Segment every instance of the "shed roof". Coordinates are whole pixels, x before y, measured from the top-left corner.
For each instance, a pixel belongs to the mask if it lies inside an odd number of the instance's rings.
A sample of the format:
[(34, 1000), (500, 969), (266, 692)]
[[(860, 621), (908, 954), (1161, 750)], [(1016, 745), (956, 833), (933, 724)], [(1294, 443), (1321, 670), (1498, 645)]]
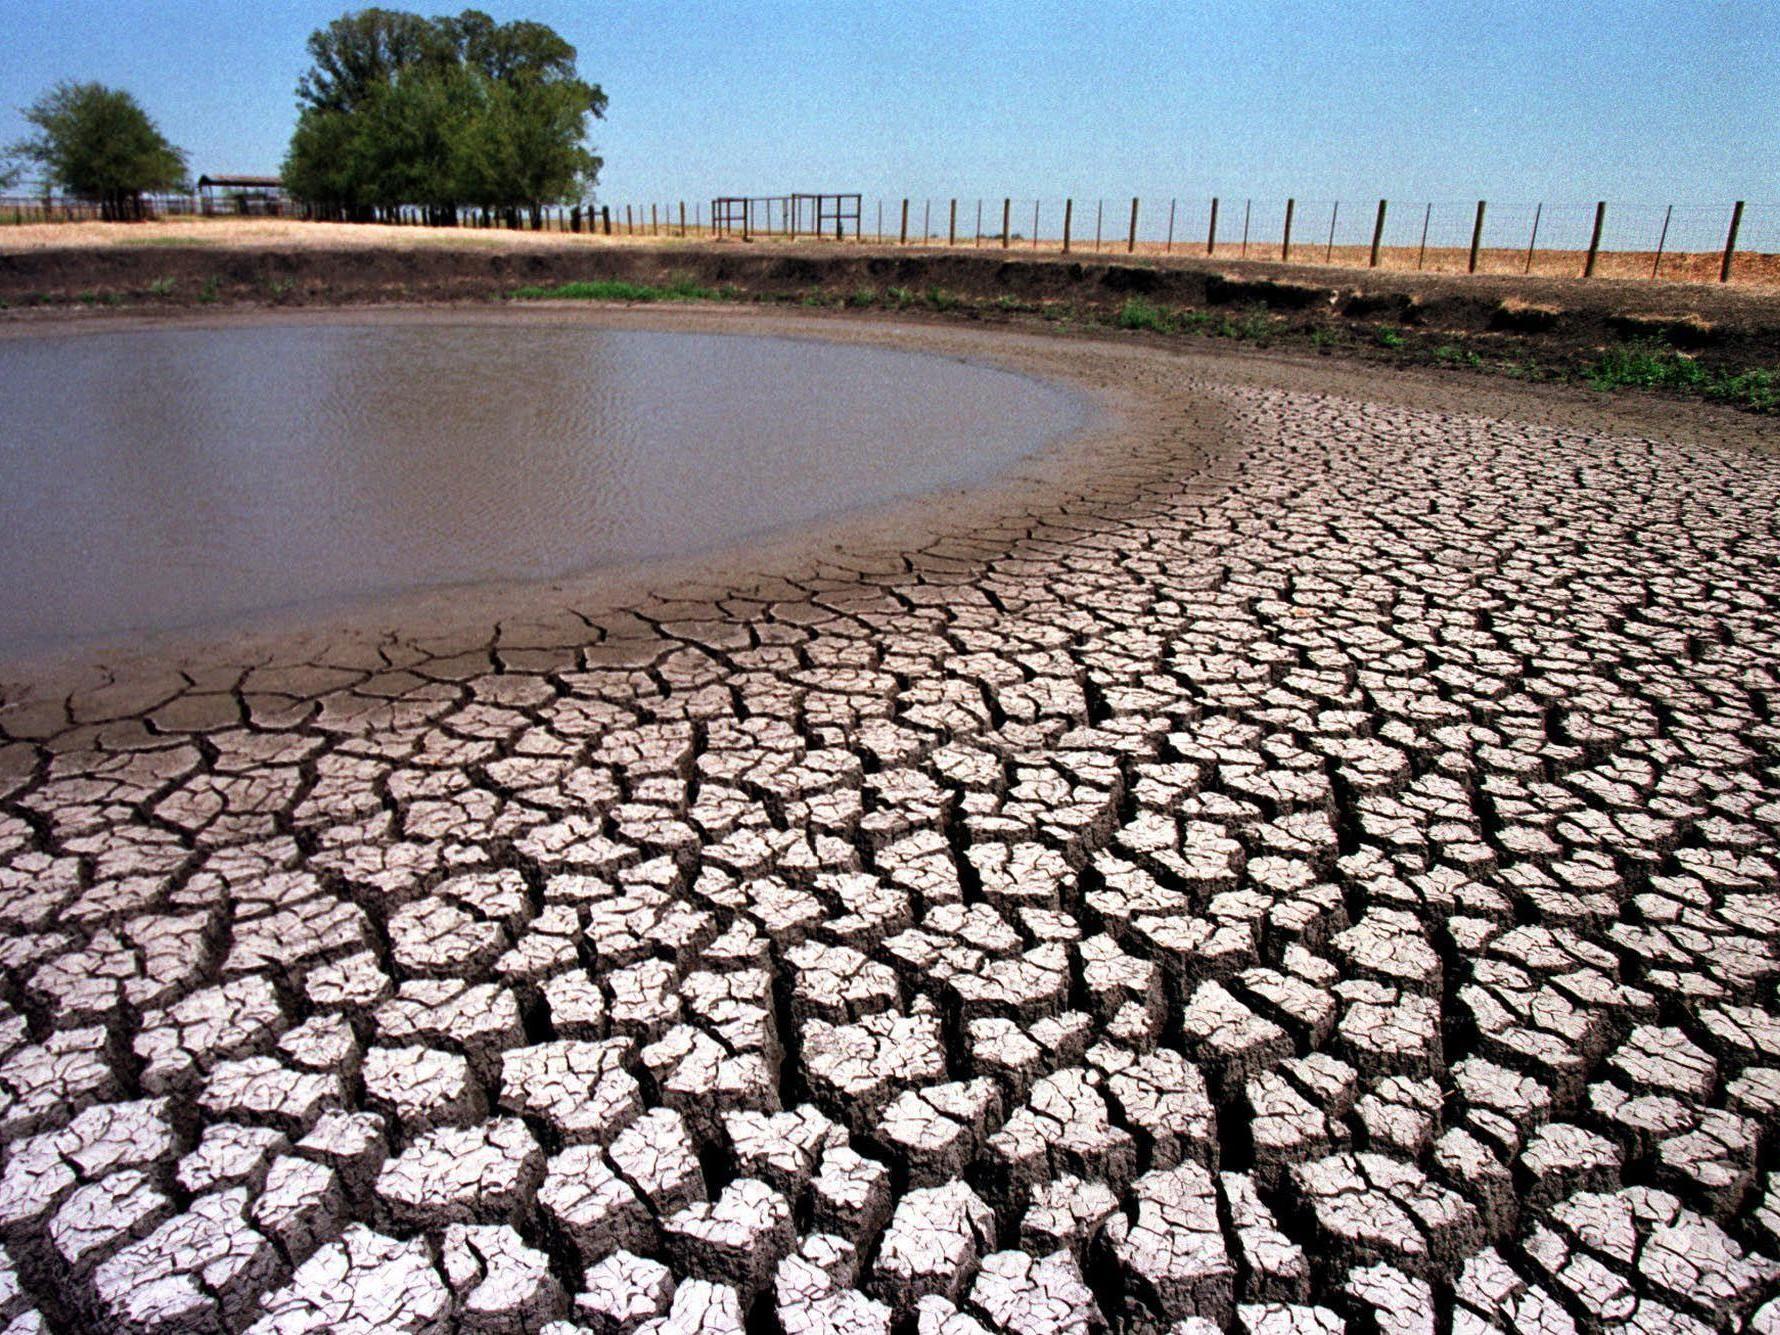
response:
[(207, 186), (261, 188), (280, 188), (283, 180), (278, 176), (231, 174), (207, 174), (199, 177), (198, 184), (200, 188)]

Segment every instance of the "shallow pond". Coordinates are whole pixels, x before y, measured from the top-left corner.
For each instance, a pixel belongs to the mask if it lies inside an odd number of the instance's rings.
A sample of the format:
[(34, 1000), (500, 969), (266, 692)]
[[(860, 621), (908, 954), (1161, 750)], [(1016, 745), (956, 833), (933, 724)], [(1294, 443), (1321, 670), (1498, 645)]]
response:
[(59, 646), (133, 631), (206, 624), (267, 609), (462, 582), (541, 578), (646, 558), (691, 554), (847, 510), (983, 478), (1083, 422), (1083, 402), (1065, 390), (1001, 370), (929, 354), (783, 338), (602, 329), (584, 323), (391, 323), (170, 328), (0, 339), (0, 653)]

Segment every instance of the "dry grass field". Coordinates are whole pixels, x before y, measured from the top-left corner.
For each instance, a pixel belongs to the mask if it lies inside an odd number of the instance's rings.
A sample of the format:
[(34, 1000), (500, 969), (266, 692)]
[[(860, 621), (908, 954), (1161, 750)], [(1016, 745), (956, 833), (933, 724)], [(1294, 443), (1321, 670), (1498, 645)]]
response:
[[(136, 224), (89, 222), (0, 225), (0, 253), (81, 247), (352, 248), (410, 250), (436, 247), (501, 250), (576, 244), (594, 247), (712, 241), (708, 231), (689, 226), (683, 239), (677, 226), (639, 224), (633, 233), (617, 222), (613, 236), (550, 230), (540, 232), (368, 224), (318, 224), (286, 219), (179, 219)], [(1536, 250), (1529, 268), (1525, 249), (1485, 248), (1478, 257), (1480, 274), (1576, 279), (1583, 271), (1585, 255), (1575, 250)], [(1378, 267), (1384, 271), (1465, 274), (1469, 260), (1466, 247), (1384, 247)], [(1659, 282), (1717, 283), (1721, 256), (1715, 252), (1669, 252), (1662, 256)], [(1291, 248), (1291, 264), (1366, 269), (1369, 248), (1299, 242)], [(1600, 278), (1651, 280), (1655, 258), (1653, 251), (1601, 251), (1595, 273)], [(1737, 286), (1780, 287), (1780, 254), (1745, 252), (1736, 256), (1734, 281)], [(1277, 241), (1220, 242), (1212, 259), (1278, 262), (1281, 249)], [(1182, 240), (1171, 246), (1140, 240), (1133, 253), (1141, 259), (1204, 259), (1204, 245)], [(731, 237), (725, 244), (829, 249), (838, 243), (817, 238), (763, 235), (746, 244)], [(1111, 260), (1127, 253), (1124, 241), (1103, 239), (1099, 246), (1078, 236), (1070, 253)], [(1061, 254), (1060, 238), (1014, 239), (1010, 254)], [(955, 249), (989, 251), (1001, 248), (998, 237), (961, 237)], [(863, 244), (901, 249), (893, 236), (880, 240), (868, 235)], [(946, 249), (943, 245), (912, 243), (908, 249)]]

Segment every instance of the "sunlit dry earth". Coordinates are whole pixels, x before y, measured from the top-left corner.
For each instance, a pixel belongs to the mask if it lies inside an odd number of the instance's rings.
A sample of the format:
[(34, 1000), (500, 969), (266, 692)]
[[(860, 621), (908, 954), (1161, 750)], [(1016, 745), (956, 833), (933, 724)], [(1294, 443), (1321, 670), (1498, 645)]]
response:
[[(362, 224), (342, 225), (267, 218), (188, 218), (124, 224), (95, 222), (8, 224), (0, 207), (0, 252), (95, 247), (215, 246), (225, 248), (277, 247), (284, 249), (410, 249), (436, 247), (505, 250), (569, 244), (599, 246), (710, 241), (690, 203), (684, 238), (674, 209), (661, 210), (653, 223), (639, 211), (627, 227), (621, 207), (614, 211), (613, 234), (595, 234), (592, 218), (583, 218), (583, 232), (572, 232), (566, 219), (552, 215), (544, 231)], [(1463, 247), (1387, 247), (1381, 252), (1380, 267), (1388, 273), (1465, 274), (1469, 254)], [(1721, 254), (1670, 252), (1659, 258), (1663, 283), (1717, 283)], [(1292, 264), (1367, 269), (1369, 256), (1366, 247), (1307, 244), (1300, 242), (1290, 254)], [(1654, 252), (1608, 251), (1599, 256), (1597, 272), (1602, 279), (1649, 280), (1659, 259)], [(1765, 288), (1780, 284), (1780, 255), (1744, 252), (1735, 262), (1737, 286)], [(1535, 255), (1529, 272), (1536, 278), (1574, 279), (1580, 275), (1585, 255), (1579, 251), (1541, 249)], [(1204, 243), (1183, 237), (1174, 245), (1143, 239), (1131, 251), (1142, 258), (1167, 262), (1204, 258)], [(1246, 245), (1221, 237), (1214, 255), (1220, 261), (1279, 259), (1278, 239)], [(1523, 274), (1525, 251), (1490, 247), (1480, 258), (1481, 273), (1498, 277)], [(1124, 236), (1107, 236), (1098, 244), (1079, 234), (1074, 237), (1072, 254), (1114, 259), (1127, 253)], [(1012, 256), (1061, 254), (1061, 235), (1046, 232), (1037, 248), (1023, 235), (1008, 248)], [(757, 233), (753, 243), (825, 248), (834, 243), (823, 239)], [(959, 234), (955, 248), (995, 251), (1001, 238)], [(894, 228), (880, 236), (867, 221), (866, 241), (895, 248), (899, 238)], [(929, 243), (934, 248), (946, 248), (943, 229)]]
[(1330, 373), (1035, 339), (1020, 362), (1116, 393), (1125, 425), (1073, 466), (903, 546), (839, 540), (800, 560), (623, 600), (516, 590), (475, 633), (417, 628), (183, 657), (177, 670), (19, 682), (0, 713), (0, 911), (7, 1010), (0, 1040), (0, 1225), (11, 1267), (0, 1315), (111, 1330), (887, 1330), (1422, 1331), (1731, 1331), (1779, 1322), (1780, 1185), (1769, 1170), (1780, 1095), (1777, 641), (1780, 463), (1702, 411), (1612, 419), (1503, 390), (1466, 406)]

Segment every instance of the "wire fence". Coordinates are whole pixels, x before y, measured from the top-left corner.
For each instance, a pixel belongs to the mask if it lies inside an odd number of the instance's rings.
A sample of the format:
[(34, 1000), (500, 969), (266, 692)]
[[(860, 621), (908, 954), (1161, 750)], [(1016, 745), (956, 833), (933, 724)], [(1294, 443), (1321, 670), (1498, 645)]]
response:
[(1780, 204), (1644, 205), (1524, 202), (1332, 200), (1227, 198), (1003, 198), (909, 199), (906, 228), (902, 198), (868, 200), (859, 240), (876, 243), (1141, 256), (1192, 256), (1430, 272), (1719, 281), (1729, 252), (1729, 280), (1780, 284)]
[[(751, 209), (746, 225), (713, 228), (711, 202), (685, 200), (546, 206), (537, 210), (446, 209), (408, 205), (377, 209), (374, 221), (392, 225), (537, 230), (618, 238), (789, 240), (1143, 257), (1195, 256), (1404, 271), (1611, 278), (1780, 285), (1780, 203), (1667, 204), (1215, 198), (911, 197), (867, 195), (845, 232), (801, 230), (786, 209)], [(192, 195), (146, 196), (146, 214), (164, 218), (314, 215), (300, 202)], [(98, 220), (97, 203), (39, 194), (0, 195), (0, 225)]]

